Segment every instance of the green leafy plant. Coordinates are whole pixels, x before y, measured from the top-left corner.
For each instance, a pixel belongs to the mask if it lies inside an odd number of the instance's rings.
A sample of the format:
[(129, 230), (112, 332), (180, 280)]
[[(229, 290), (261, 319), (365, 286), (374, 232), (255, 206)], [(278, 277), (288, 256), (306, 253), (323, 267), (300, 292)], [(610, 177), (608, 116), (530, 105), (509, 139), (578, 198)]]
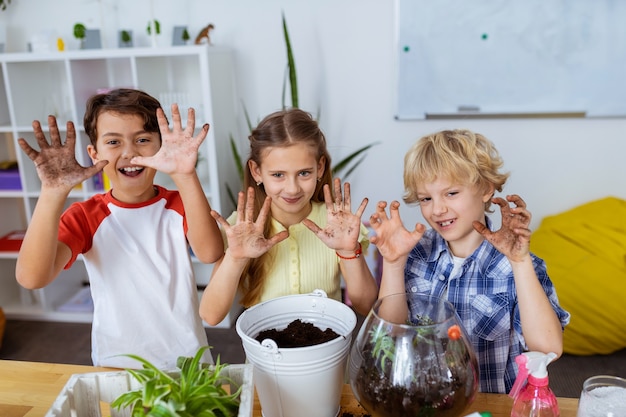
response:
[(186, 42), (190, 40), (190, 35), (187, 29), (188, 28), (185, 28), (182, 33), (182, 39), (185, 43)]
[[(299, 108), (299, 102), (296, 65), (286, 20), (283, 12), (282, 21), (283, 33), (287, 56), (287, 64), (283, 81), (282, 98), (282, 109), (286, 108), (287, 83), (289, 87), (291, 102), (291, 106), (295, 108)], [(361, 163), (366, 157), (365, 152), (379, 142), (374, 142), (360, 148), (339, 161), (331, 167), (333, 176), (342, 176), (342, 180), (346, 180), (349, 176)], [(231, 134), (230, 139), (231, 150), (236, 168), (237, 166), (240, 184), (243, 183), (244, 175), (244, 169), (243, 162), (235, 141)], [(236, 195), (227, 183), (226, 188), (231, 203), (235, 208), (237, 200)], [(244, 104), (243, 108), (248, 130), (252, 133), (253, 127)]]
[(122, 42), (128, 44), (130, 41), (131, 43), (131, 36), (129, 31), (127, 30), (122, 30), (121, 33), (121, 40)]
[(85, 38), (86, 34), (86, 27), (84, 24), (80, 23), (76, 23), (73, 28), (73, 34), (76, 39), (82, 40)]
[(156, 19), (153, 20), (148, 22), (146, 30), (148, 34), (148, 35), (152, 35), (152, 26), (154, 25), (155, 30), (155, 34), (158, 35), (161, 33), (161, 27), (160, 22)]
[(379, 327), (370, 330), (370, 342), (373, 346), (372, 350), (372, 354), (380, 363), (381, 370), (385, 370), (387, 364), (391, 365), (395, 359), (395, 342), (392, 336), (391, 336)]
[(233, 393), (229, 393), (221, 386), (228, 381), (222, 374), (227, 364), (220, 364), (219, 357), (215, 366), (200, 362), (203, 352), (209, 347), (205, 346), (199, 349), (194, 357), (179, 357), (176, 365), (180, 370), (179, 374), (169, 373), (159, 369), (148, 361), (137, 355), (124, 355), (140, 362), (144, 367), (138, 370), (132, 369), (127, 370), (141, 385), (140, 389), (127, 392), (119, 396), (111, 403), (112, 407), (118, 410), (129, 407), (133, 408), (131, 416), (180, 417), (204, 416), (209, 417), (224, 417), (238, 415), (240, 389)]

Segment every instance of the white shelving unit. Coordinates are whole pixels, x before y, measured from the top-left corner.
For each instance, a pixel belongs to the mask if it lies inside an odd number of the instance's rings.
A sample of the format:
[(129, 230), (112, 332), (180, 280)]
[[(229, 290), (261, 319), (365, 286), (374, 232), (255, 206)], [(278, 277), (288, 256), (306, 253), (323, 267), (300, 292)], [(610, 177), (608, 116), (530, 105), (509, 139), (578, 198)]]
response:
[[(233, 210), (226, 193), (226, 183), (236, 184), (237, 174), (231, 156), (229, 135), (236, 130), (236, 96), (232, 53), (230, 49), (204, 45), (159, 48), (131, 48), (100, 50), (86, 50), (43, 53), (16, 53), (0, 54), (0, 161), (17, 160), (21, 186), (4, 185), (0, 190), (0, 236), (27, 227), (40, 191), (40, 183), (34, 165), (18, 146), (17, 139), (22, 137), (38, 149), (31, 125), (34, 120), (40, 120), (47, 130), (47, 115), (56, 115), (62, 135), (66, 132), (65, 123), (72, 119), (77, 129), (77, 160), (84, 166), (92, 164), (85, 150), (89, 140), (84, 132), (82, 123), (87, 99), (99, 90), (120, 87), (139, 88), (159, 99), (169, 118), (170, 103), (177, 102), (185, 115), (188, 106), (196, 109), (196, 128), (207, 122), (212, 126), (201, 148), (197, 171), (212, 207), (227, 215)], [(0, 252), (0, 304), (8, 318), (86, 322), (91, 322), (91, 314), (58, 311), (59, 307), (81, 288), (88, 278), (81, 260), (44, 289), (25, 290), (15, 281), (15, 263), (17, 252)], [(96, 179), (90, 179), (71, 193), (67, 203), (84, 200), (102, 191)], [(194, 260), (194, 267), (199, 284), (207, 284), (211, 267)], [(241, 309), (236, 306), (218, 327), (230, 327)], [(155, 181), (171, 189), (174, 185), (167, 176), (158, 174)]]

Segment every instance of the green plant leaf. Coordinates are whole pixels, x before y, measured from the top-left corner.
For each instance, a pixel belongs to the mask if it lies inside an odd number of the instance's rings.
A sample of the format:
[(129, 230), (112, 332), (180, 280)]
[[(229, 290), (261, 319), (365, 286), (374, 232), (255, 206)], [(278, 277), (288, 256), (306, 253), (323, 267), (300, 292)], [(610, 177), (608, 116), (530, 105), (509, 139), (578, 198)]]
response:
[[(289, 81), (292, 103), (292, 107), (298, 108), (299, 104), (297, 80), (296, 67), (293, 51), (285, 16), (283, 12), (282, 17), (282, 22), (285, 46), (287, 53), (287, 64), (283, 78), (282, 95), (282, 108), (286, 109), (286, 100), (287, 84)], [(342, 179), (345, 180), (364, 160), (366, 156), (364, 153), (370, 148), (379, 142), (375, 142), (361, 148), (339, 161), (331, 169), (334, 177), (345, 172)], [(242, 185), (245, 167), (231, 133), (230, 137), (231, 145), (231, 151), (235, 165), (238, 171), (240, 182)], [(237, 194), (226, 182), (226, 191), (233, 207), (237, 206)], [(241, 102), (246, 122), (249, 132), (252, 132), (254, 128), (251, 122), (245, 103)], [(317, 119), (318, 123), (321, 116), (321, 107), (318, 105), (316, 121)]]
[(84, 24), (80, 23), (76, 23), (73, 28), (73, 33), (74, 37), (81, 40), (85, 38), (86, 34), (86, 27)]
[(230, 138), (231, 151), (233, 155), (235, 165), (237, 169), (238, 173), (239, 180), (243, 182), (244, 176), (243, 162), (238, 151), (236, 143), (231, 133)]
[[(336, 163), (332, 168), (333, 176), (336, 176), (344, 170), (347, 169), (351, 162), (353, 162), (355, 159), (368, 150), (373, 146), (380, 142), (376, 142), (367, 145), (357, 150)], [(356, 163), (346, 172), (350, 173), (362, 162), (364, 158), (357, 160)]]
[[(156, 19), (154, 19), (153, 22), (154, 22), (155, 34), (158, 35), (162, 32), (161, 31), (160, 22)], [(151, 35), (152, 28), (151, 21), (149, 21), (146, 29), (148, 34)]]
[(121, 33), (121, 38), (122, 42), (127, 43), (131, 41), (131, 37), (130, 32), (126, 30), (122, 30)]
[[(292, 107), (297, 108), (299, 107), (296, 68), (287, 25), (285, 17), (283, 12), (282, 18), (284, 37), (286, 47), (287, 55), (288, 69), (287, 73), (288, 75), (291, 93)], [(284, 97), (283, 93), (283, 108), (285, 108)], [(286, 79), (283, 85), (283, 90), (285, 87)]]
[(222, 417), (236, 415), (240, 404), (239, 397), (242, 387), (229, 394), (221, 385), (233, 382), (224, 376), (223, 372), (228, 365), (220, 363), (219, 356), (215, 365), (211, 365), (201, 362), (204, 351), (210, 347), (206, 346), (199, 349), (193, 357), (178, 357), (177, 366), (181, 371), (175, 377), (159, 369), (141, 357), (134, 355), (123, 355), (139, 361), (143, 365), (142, 369), (135, 370), (131, 369), (126, 370), (142, 385), (139, 389), (122, 394), (111, 403), (112, 407), (118, 409), (132, 407), (132, 417), (145, 415), (163, 417), (196, 417), (200, 416), (213, 417)]

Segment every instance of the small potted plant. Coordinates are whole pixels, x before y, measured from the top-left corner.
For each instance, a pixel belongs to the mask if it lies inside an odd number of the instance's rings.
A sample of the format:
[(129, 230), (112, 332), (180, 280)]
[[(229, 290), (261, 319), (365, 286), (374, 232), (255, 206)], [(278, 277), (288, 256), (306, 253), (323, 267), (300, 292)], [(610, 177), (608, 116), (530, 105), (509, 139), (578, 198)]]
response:
[(151, 38), (152, 40), (152, 46), (156, 47), (157, 45), (157, 41), (156, 43), (157, 36), (161, 34), (161, 27), (160, 23), (157, 19), (153, 19), (148, 22), (146, 29), (147, 33)]
[(85, 37), (86, 37), (86, 30), (87, 30), (85, 25), (81, 23), (76, 23), (73, 28), (73, 33), (74, 37), (80, 41), (80, 45), (81, 49), (83, 49)]
[(123, 48), (128, 48), (133, 46), (132, 41), (132, 31), (126, 30), (121, 30), (119, 33), (120, 38), (119, 39), (119, 46)]
[[(179, 357), (177, 364), (180, 372), (168, 372), (159, 369), (148, 361), (137, 355), (125, 355), (138, 361), (143, 365), (143, 369), (130, 369), (126, 370), (141, 384), (140, 388), (124, 393), (118, 397), (111, 403), (111, 407), (119, 410), (130, 407), (132, 416), (161, 416), (165, 417), (207, 415), (222, 417), (244, 415), (251, 412), (247, 410), (238, 410), (243, 407), (241, 397), (243, 385), (229, 393), (223, 385), (233, 381), (227, 374), (228, 364), (220, 364), (219, 359), (215, 365), (211, 365), (201, 362), (202, 354), (209, 347), (205, 346), (199, 349), (194, 357)], [(246, 406), (251, 407), (251, 400)]]

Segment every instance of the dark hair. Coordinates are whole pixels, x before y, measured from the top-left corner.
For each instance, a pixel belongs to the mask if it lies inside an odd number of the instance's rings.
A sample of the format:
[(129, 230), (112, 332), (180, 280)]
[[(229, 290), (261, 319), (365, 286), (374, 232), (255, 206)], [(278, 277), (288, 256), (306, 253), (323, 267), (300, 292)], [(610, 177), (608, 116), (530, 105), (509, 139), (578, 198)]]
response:
[[(313, 202), (324, 202), (323, 186), (329, 184), (332, 193), (332, 179), (331, 158), (327, 148), (326, 139), (317, 122), (309, 113), (297, 108), (291, 108), (275, 112), (265, 117), (251, 133), (249, 137), (250, 145), (250, 153), (245, 168), (244, 191), (251, 187), (255, 188), (255, 198), (254, 211), (257, 216), (267, 195), (262, 184), (257, 185), (249, 169), (249, 161), (254, 161), (258, 166), (262, 166), (262, 159), (267, 149), (271, 147), (287, 147), (297, 144), (304, 144), (315, 150), (317, 163), (324, 157), (325, 164), (323, 175), (318, 182), (312, 198)], [(240, 286), (243, 294), (241, 302), (245, 307), (255, 304), (258, 300), (267, 274), (263, 267), (272, 263), (268, 261), (269, 252), (262, 256), (249, 262), (240, 282)], [(269, 216), (264, 229), (266, 237), (270, 231), (270, 221)]]
[(144, 124), (144, 128), (146, 132), (158, 132), (161, 139), (156, 113), (156, 110), (161, 107), (159, 100), (140, 90), (124, 88), (112, 90), (108, 92), (94, 95), (89, 98), (87, 102), (83, 123), (85, 131), (94, 147), (96, 146), (97, 138), (97, 121), (99, 116), (104, 112), (112, 112), (122, 114), (137, 115), (143, 118)]

